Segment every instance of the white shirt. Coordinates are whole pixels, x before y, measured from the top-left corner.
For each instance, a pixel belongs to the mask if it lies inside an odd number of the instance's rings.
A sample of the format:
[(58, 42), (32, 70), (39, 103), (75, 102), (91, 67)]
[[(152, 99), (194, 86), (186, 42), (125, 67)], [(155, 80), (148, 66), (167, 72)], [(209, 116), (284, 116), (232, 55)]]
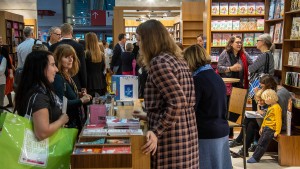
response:
[(7, 64), (7, 61), (5, 57), (3, 56), (0, 66), (0, 84), (3, 85), (1, 84), (6, 84), (6, 79), (5, 72)]
[[(22, 42), (22, 43), (17, 46), (18, 65), (17, 68), (20, 68), (24, 66), (25, 61), (28, 54), (32, 52), (32, 46), (34, 45), (34, 41), (36, 41), (32, 38), (26, 38), (26, 40)], [(36, 44), (42, 44), (42, 42), (38, 40), (37, 39)]]

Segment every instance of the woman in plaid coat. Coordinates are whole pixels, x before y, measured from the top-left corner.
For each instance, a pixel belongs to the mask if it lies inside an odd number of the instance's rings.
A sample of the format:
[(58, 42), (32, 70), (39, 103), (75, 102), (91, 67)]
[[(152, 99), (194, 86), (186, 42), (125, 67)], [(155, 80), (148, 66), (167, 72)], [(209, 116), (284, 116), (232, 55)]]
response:
[(149, 127), (147, 134), (147, 143), (142, 147), (144, 154), (152, 153), (151, 168), (174, 169), (199, 169), (198, 144), (198, 138), (196, 120), (194, 108), (195, 102), (195, 97), (193, 80), (188, 65), (184, 60), (180, 49), (173, 40), (164, 26), (158, 20), (148, 20), (137, 27), (137, 39), (140, 44), (141, 53), (144, 63), (148, 70), (148, 76), (146, 84), (144, 97)]

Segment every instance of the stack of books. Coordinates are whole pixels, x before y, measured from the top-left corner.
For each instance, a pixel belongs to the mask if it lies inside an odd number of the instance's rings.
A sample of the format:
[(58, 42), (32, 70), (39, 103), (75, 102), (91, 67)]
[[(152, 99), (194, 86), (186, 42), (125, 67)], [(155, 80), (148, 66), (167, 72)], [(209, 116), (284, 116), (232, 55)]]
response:
[(139, 129), (140, 127), (140, 123), (138, 118), (134, 118), (128, 119), (124, 118), (122, 119), (118, 118), (115, 116), (107, 116), (106, 118), (106, 122), (107, 128), (112, 129)]

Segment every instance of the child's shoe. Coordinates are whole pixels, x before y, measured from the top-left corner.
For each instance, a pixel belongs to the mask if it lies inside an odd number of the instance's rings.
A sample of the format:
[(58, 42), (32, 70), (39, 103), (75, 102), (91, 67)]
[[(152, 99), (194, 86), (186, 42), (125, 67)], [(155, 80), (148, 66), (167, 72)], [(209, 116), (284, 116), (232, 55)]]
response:
[(250, 148), (247, 150), (250, 152), (254, 152), (257, 146), (258, 145), (252, 144)]
[(246, 163), (258, 163), (258, 161), (257, 161), (252, 157), (246, 161), (248, 162)]

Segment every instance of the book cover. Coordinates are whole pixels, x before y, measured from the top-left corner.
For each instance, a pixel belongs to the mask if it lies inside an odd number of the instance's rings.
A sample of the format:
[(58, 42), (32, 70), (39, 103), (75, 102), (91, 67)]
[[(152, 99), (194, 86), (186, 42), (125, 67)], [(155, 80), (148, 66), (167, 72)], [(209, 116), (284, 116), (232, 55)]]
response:
[(217, 30), (217, 23), (219, 23), (215, 20), (212, 20), (211, 23), (211, 30)]
[(256, 12), (254, 13), (259, 14), (260, 14), (264, 15), (265, 13), (265, 6), (263, 2), (256, 2), (255, 6), (255, 10)]
[(288, 63), (288, 65), (292, 66), (293, 64), (293, 58), (294, 54), (293, 53), (295, 52), (289, 52)]
[(226, 26), (225, 30), (232, 30), (232, 20), (225, 20), (225, 28)]
[(221, 46), (226, 46), (231, 36), (232, 36), (231, 33), (223, 33), (222, 42)]
[(250, 15), (255, 14), (255, 2), (248, 2), (247, 5), (247, 14), (252, 14)]
[(300, 17), (293, 17), (291, 32), (290, 39), (299, 39), (300, 24)]
[(264, 30), (264, 22), (265, 24), (264, 19), (257, 19), (257, 23), (256, 21), (257, 25), (257, 28), (256, 26), (257, 30)]
[(105, 124), (106, 118), (105, 120), (107, 113), (106, 106), (104, 105), (97, 104), (93, 104), (89, 106), (90, 118), (90, 124)]
[(293, 52), (293, 66), (299, 66), (300, 65), (299, 62), (299, 52)]
[(248, 30), (257, 30), (257, 23), (256, 18), (249, 18), (248, 21), (247, 25), (248, 23)]
[(102, 150), (101, 148), (76, 148), (73, 154), (99, 154), (103, 151)]
[(108, 138), (106, 141), (107, 144), (129, 144), (130, 143), (129, 139), (112, 139)]
[(283, 18), (284, 14), (284, 0), (279, 0), (281, 1), (280, 6), (280, 18)]
[(281, 63), (279, 63), (281, 59), (281, 49), (275, 49), (273, 53), (274, 61), (274, 69), (276, 70), (280, 70), (279, 67), (280, 67), (279, 64)]
[(234, 2), (230, 2), (229, 5), (229, 15), (237, 15), (238, 13), (238, 3)]
[(240, 21), (240, 30), (248, 30), (248, 18), (241, 18)]
[(272, 39), (273, 42), (274, 39), (274, 27), (276, 26), (272, 25), (270, 27), (269, 33)]
[(103, 144), (105, 143), (105, 138), (101, 138), (94, 141), (84, 142), (79, 142), (79, 144), (84, 145), (90, 145)]
[(220, 15), (228, 15), (228, 3), (226, 2), (220, 2)]
[(219, 3), (217, 2), (213, 2), (211, 8), (211, 14), (214, 15), (219, 15), (220, 14), (219, 11)]
[(281, 39), (280, 41), (281, 33), (281, 29), (282, 31), (281, 26), (282, 24), (281, 23), (277, 23), (275, 26), (274, 33), (274, 38), (273, 43), (280, 43)]
[(254, 33), (244, 33), (244, 37), (243, 44), (245, 46), (254, 46)]
[(220, 29), (218, 30), (226, 30), (227, 28), (226, 21), (224, 20), (220, 20), (219, 25), (220, 23)]
[(243, 40), (243, 34), (241, 33), (233, 33), (232, 36), (237, 37), (241, 37)]
[(232, 20), (232, 30), (240, 30), (240, 20)]
[(222, 42), (222, 34), (220, 33), (213, 33), (213, 46), (221, 46)]
[(281, 10), (281, 0), (276, 0), (275, 4), (274, 19), (276, 19), (280, 18)]
[(238, 10), (238, 14), (244, 15), (242, 14), (247, 14), (247, 3), (243, 2), (239, 2), (238, 4), (239, 4)]
[(102, 152), (104, 154), (129, 154), (131, 153), (131, 149), (130, 146), (124, 146), (120, 147), (103, 147)]
[(276, 0), (271, 0), (270, 3), (269, 15), (268, 19), (270, 20), (274, 19), (275, 6)]

